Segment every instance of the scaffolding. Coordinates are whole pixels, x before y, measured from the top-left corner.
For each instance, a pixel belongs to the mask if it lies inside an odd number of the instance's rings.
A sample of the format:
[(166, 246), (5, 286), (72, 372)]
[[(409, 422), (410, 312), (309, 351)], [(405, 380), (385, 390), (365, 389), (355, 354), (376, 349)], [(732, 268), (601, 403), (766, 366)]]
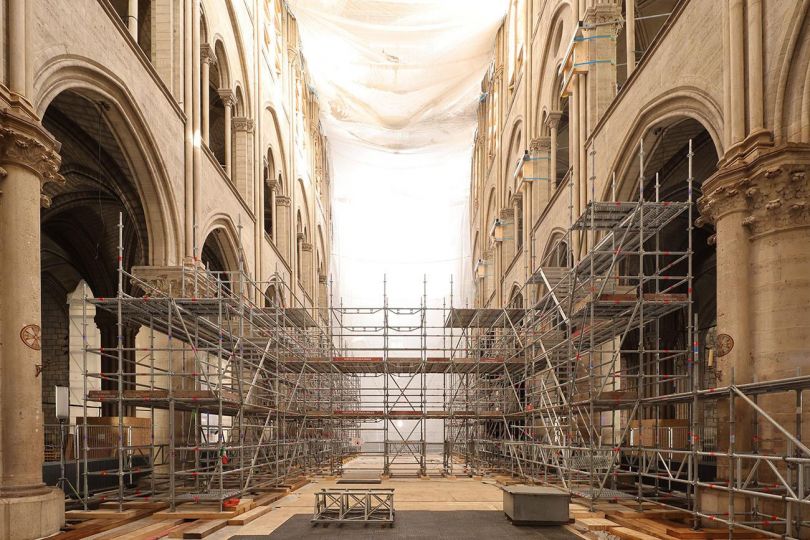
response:
[[(571, 223), (561, 242), (582, 247), (576, 259), (569, 247), (561, 261), (556, 249), (528, 271), (522, 290), (525, 305), (500, 308), (454, 306), (452, 292), (440, 306), (429, 306), (426, 281), (418, 307), (391, 306), (385, 280), (380, 306), (349, 307), (333, 302), (318, 308), (300, 302), (278, 274), (266, 283), (253, 282), (245, 272), (211, 272), (195, 261), (176, 267), (118, 268), (119, 286), (116, 298), (86, 298), (86, 304), (114, 314), (118, 322), (119, 343), (112, 349), (85, 347), (84, 356), (97, 355), (113, 370), (92, 372), (85, 361), (85, 412), (100, 403), (116, 433), (99, 444), (89, 426), (80, 431), (85, 505), (92, 498), (88, 480), (98, 475), (116, 477), (118, 503), (150, 497), (170, 502), (219, 501), (278, 487), (303, 474), (341, 474), (348, 460), (358, 456), (373, 458), (368, 467), (386, 475), (511, 475), (526, 482), (555, 485), (595, 506), (599, 501), (625, 499), (643, 505), (653, 503), (688, 512), (695, 528), (710, 521), (728, 528), (729, 535), (746, 528), (775, 537), (798, 538), (807, 533), (809, 449), (801, 439), (803, 391), (810, 386), (810, 376), (736, 384), (733, 372), (720, 379), (714, 370), (713, 343), (703, 343), (693, 302), (693, 184), (691, 142), (684, 201), (660, 201), (657, 178), (653, 196), (646, 196), (642, 148), (638, 197), (630, 201), (597, 201), (592, 177), (590, 201), (579, 216), (573, 216), (573, 181), (569, 178)], [(796, 414), (777, 416), (762, 405), (789, 395)], [(88, 462), (109, 450), (118, 466), (93, 469)], [(135, 344), (125, 344), (122, 336), (125, 325), (141, 328)], [(138, 437), (133, 417), (151, 420)], [(101, 390), (87, 390), (92, 379), (101, 381)]]
[[(179, 267), (134, 267), (131, 272), (124, 271), (119, 258), (117, 295), (113, 298), (85, 298), (85, 304), (116, 316), (118, 341), (116, 348), (91, 347), (85, 337), (83, 364), (85, 396), (83, 418), (78, 422), (83, 479), (80, 493), (85, 506), (94, 499), (90, 485), (95, 477), (114, 477), (117, 481), (117, 493), (101, 495), (106, 500), (117, 500), (120, 506), (130, 500), (164, 500), (170, 503), (212, 501), (222, 506), (230, 499), (272, 489), (310, 471), (337, 471), (353, 447), (341, 435), (350, 431), (352, 422), (325, 415), (308, 415), (308, 411), (350, 409), (357, 406), (357, 383), (329, 365), (308, 362), (336, 352), (327, 328), (315, 321), (316, 311), (300, 304), (278, 274), (265, 283), (255, 282), (240, 268), (235, 272), (211, 272), (194, 259)], [(104, 418), (88, 418), (88, 407), (100, 403)], [(126, 327), (140, 329), (134, 343), (124, 343)], [(100, 356), (101, 371), (88, 370), (89, 355)], [(292, 307), (283, 307), (284, 295), (292, 299)], [(116, 458), (117, 466), (102, 458)]]

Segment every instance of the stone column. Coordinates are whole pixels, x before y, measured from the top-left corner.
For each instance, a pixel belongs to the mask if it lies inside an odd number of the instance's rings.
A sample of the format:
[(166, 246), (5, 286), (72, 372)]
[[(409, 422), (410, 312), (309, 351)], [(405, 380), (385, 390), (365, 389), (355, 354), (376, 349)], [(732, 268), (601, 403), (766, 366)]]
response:
[(312, 284), (313, 262), (313, 247), (311, 243), (304, 241), (300, 243), (301, 250), (300, 254), (301, 258), (301, 276), (299, 276), (303, 288), (313, 301), (314, 305), (314, 297)]
[(229, 89), (225, 89), (218, 92), (224, 106), (224, 138), (225, 160), (225, 172), (228, 177), (232, 178), (233, 169), (232, 164), (232, 144), (233, 140), (232, 125), (232, 112), (235, 101), (235, 97), (233, 91)]
[(550, 133), (550, 145), (549, 176), (549, 182), (552, 194), (556, 189), (558, 179), (556, 170), (557, 166), (558, 138), (558, 129), (562, 114), (560, 111), (553, 111), (547, 114), (546, 123)]
[[(501, 210), (499, 217), (503, 223), (504, 231), (504, 239), (500, 242), (502, 259), (502, 265), (504, 270), (508, 267), (515, 255), (516, 238), (515, 215), (513, 207), (509, 207)], [(498, 273), (498, 282), (503, 277), (503, 273)], [(507, 200), (507, 205), (511, 202)]]
[(533, 228), (534, 222), (545, 209), (549, 202), (554, 190), (553, 176), (551, 166), (553, 162), (552, 153), (552, 137), (539, 137), (532, 140), (530, 144), (530, 155), (533, 160), (533, 177), (535, 178), (532, 183), (533, 207), (536, 215), (532, 217), (532, 223), (528, 226)]
[(46, 536), (57, 531), (64, 521), (64, 497), (60, 490), (45, 486), (42, 477), (42, 466), (44, 459), (44, 442), (42, 409), (41, 362), (40, 204), (50, 202), (41, 192), (43, 184), (50, 181), (64, 182), (59, 173), (59, 144), (42, 127), (32, 110), (0, 86), (0, 223), (0, 537), (25, 539)]
[(584, 21), (587, 28), (583, 32), (584, 37), (589, 39), (588, 44), (588, 60), (593, 63), (588, 65), (587, 78), (587, 115), (586, 125), (580, 127), (584, 140), (589, 134), (586, 128), (595, 126), (612, 102), (616, 95), (617, 76), (616, 69), (616, 39), (620, 25), (617, 21), (621, 21), (621, 10), (620, 5), (611, 3), (601, 3), (590, 6), (585, 13)]
[(731, 126), (732, 145), (742, 141), (745, 135), (745, 55), (744, 32), (744, 0), (729, 0), (729, 32), (730, 60), (729, 64), (730, 80), (730, 104), (731, 110), (728, 116)]
[(629, 77), (634, 70), (636, 65), (636, 54), (635, 49), (636, 45), (635, 40), (635, 0), (626, 0), (626, 9), (625, 26), (626, 30), (625, 34), (626, 42), (626, 69), (627, 77)]
[(128, 30), (131, 35), (137, 44), (138, 41), (138, 0), (129, 0), (128, 5), (128, 13), (127, 24)]
[[(748, 214), (744, 196), (738, 187), (720, 187), (712, 190), (716, 176), (704, 184), (705, 195), (701, 200), (701, 220), (707, 219), (714, 223), (716, 232), (717, 282), (717, 334), (729, 334), (734, 340), (734, 347), (728, 354), (716, 360), (720, 386), (727, 386), (733, 382), (738, 383), (753, 382), (753, 369), (750, 348), (751, 344), (749, 291), (751, 287), (750, 279), (751, 275), (748, 233), (744, 224)], [(737, 399), (735, 410), (735, 425), (737, 449), (750, 449), (751, 432), (750, 427), (750, 410)], [(727, 449), (729, 437), (727, 401), (718, 405), (719, 425), (717, 440), (719, 448)], [(718, 460), (718, 472), (721, 477), (728, 474), (726, 461)]]
[(747, 83), (749, 95), (748, 103), (749, 109), (749, 132), (756, 133), (764, 130), (764, 97), (763, 54), (763, 23), (762, 0), (747, 0), (748, 12), (748, 53), (747, 57), (748, 65), (748, 76)]
[(292, 266), (290, 247), (290, 229), (291, 207), (291, 201), (288, 196), (280, 195), (276, 195), (275, 199), (276, 209), (276, 225), (275, 230), (276, 242), (276, 246), (282, 257)]
[[(270, 213), (271, 213), (269, 221), (271, 232), (270, 239), (274, 244), (276, 241), (276, 225), (277, 217), (275, 211), (275, 204), (276, 190), (278, 183), (274, 175), (274, 171), (268, 170), (268, 177), (264, 187), (269, 193), (269, 198), (268, 202)], [(262, 216), (264, 223), (269, 220), (265, 209)], [(267, 229), (265, 223), (263, 224), (265, 232)], [(266, 203), (262, 200), (262, 207)]]
[(202, 138), (205, 143), (210, 146), (210, 65), (215, 62), (215, 57), (212, 49), (207, 43), (201, 46), (201, 104), (202, 126)]
[(254, 121), (246, 117), (238, 117), (233, 119), (233, 141), (234, 147), (233, 154), (232, 179), (236, 185), (238, 191), (242, 196), (248, 207), (252, 208), (254, 203), (253, 196), (254, 183), (253, 182), (253, 147)]
[[(784, 378), (810, 374), (806, 359), (810, 349), (810, 281), (807, 277), (810, 266), (810, 146), (790, 145), (766, 151), (747, 163), (736, 163), (720, 170), (704, 184), (704, 195), (699, 202), (702, 215), (714, 223), (717, 231), (717, 284), (718, 334), (728, 334), (735, 341), (731, 352), (717, 361), (722, 385), (730, 384), (732, 368), (735, 384)], [(757, 433), (752, 432), (753, 412), (738, 399), (735, 405), (735, 451), (745, 451), (754, 448), (760, 453), (782, 455), (786, 453), (786, 438), (760, 415)], [(781, 393), (759, 396), (758, 403), (771, 417), (790, 432), (795, 432), (796, 405), (792, 395)], [(722, 451), (729, 447), (728, 430), (721, 416), (718, 443)], [(759, 471), (760, 481), (769, 481), (770, 471)], [(727, 470), (719, 469), (720, 474), (728, 474)]]
[(318, 304), (322, 318), (327, 325), (329, 324), (329, 308), (328, 285), (327, 275), (319, 273), (318, 278), (318, 282), (319, 286), (318, 291)]

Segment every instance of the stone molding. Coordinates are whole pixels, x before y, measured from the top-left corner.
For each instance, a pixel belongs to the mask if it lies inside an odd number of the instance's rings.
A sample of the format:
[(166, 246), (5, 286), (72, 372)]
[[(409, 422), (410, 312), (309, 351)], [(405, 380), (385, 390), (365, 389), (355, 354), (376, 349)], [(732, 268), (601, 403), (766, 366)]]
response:
[(698, 203), (701, 214), (697, 224), (715, 223), (728, 213), (744, 212), (743, 224), (753, 236), (778, 230), (810, 225), (810, 148), (786, 147), (764, 155), (762, 159), (752, 163), (720, 170), (704, 184), (705, 195), (699, 199)]
[[(4, 178), (8, 173), (3, 165), (13, 164), (26, 168), (35, 174), (40, 179), (40, 190), (49, 182), (64, 183), (66, 179), (59, 173), (61, 158), (58, 153), (61, 147), (60, 143), (50, 136), (37, 119), (31, 116), (19, 114), (9, 109), (5, 108), (0, 111), (0, 178)], [(50, 206), (50, 198), (41, 192), (41, 203), (44, 208)]]

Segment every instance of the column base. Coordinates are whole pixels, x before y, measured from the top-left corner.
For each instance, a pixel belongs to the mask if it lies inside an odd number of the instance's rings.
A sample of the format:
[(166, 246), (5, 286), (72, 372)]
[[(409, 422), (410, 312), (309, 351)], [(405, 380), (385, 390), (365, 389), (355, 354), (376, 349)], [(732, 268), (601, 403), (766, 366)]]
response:
[(0, 538), (11, 540), (31, 540), (51, 535), (59, 531), (65, 520), (65, 495), (60, 489), (54, 487), (49, 489), (47, 493), (39, 495), (8, 498), (0, 498)]

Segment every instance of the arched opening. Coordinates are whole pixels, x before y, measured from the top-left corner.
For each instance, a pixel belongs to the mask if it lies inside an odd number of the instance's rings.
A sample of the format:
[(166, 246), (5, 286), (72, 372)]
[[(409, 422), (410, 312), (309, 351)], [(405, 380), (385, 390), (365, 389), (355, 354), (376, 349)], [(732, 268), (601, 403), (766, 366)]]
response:
[[(149, 247), (145, 212), (138, 193), (136, 173), (131, 166), (133, 157), (131, 148), (122, 146), (116, 128), (127, 124), (118, 111), (95, 93), (67, 90), (56, 96), (44, 111), (42, 123), (61, 144), (62, 165), (60, 170), (66, 181), (64, 185), (49, 182), (44, 189), (52, 204), (41, 212), (41, 253), (43, 360), (43, 407), (46, 424), (55, 423), (53, 389), (55, 384), (68, 386), (70, 374), (71, 327), (76, 321), (70, 318), (79, 285), (87, 282), (89, 295), (112, 297), (117, 294), (118, 281), (119, 215), (122, 222), (123, 269), (129, 272), (133, 266), (148, 264)], [(101, 347), (113, 349), (118, 346), (117, 320), (112, 313), (99, 309), (87, 323), (96, 327)], [(101, 360), (99, 373), (116, 373), (118, 368), (118, 359), (106, 354)], [(123, 347), (133, 349), (138, 327), (124, 326), (122, 334)], [(135, 359), (132, 350), (125, 350), (122, 372), (135, 373)], [(117, 389), (117, 378), (100, 376), (101, 389)], [(105, 416), (117, 414), (116, 403), (106, 403), (100, 411)], [(125, 293), (137, 294), (131, 281), (125, 278), (121, 283)], [(131, 388), (135, 377), (127, 375), (124, 381), (125, 388)], [(134, 408), (125, 406), (124, 415), (134, 414)]]
[(228, 293), (232, 290), (232, 285), (237, 277), (233, 274), (238, 270), (238, 262), (224, 228), (219, 227), (212, 230), (206, 238), (201, 251), (200, 260), (207, 270), (213, 274), (216, 278), (222, 282), (223, 292)]
[(224, 167), (226, 166), (226, 145), (229, 144), (228, 123), (225, 115), (234, 116), (227, 103), (231, 98), (229, 94), (229, 77), (227, 60), (222, 42), (218, 41), (213, 49), (214, 58), (209, 67), (210, 72), (208, 80), (208, 99), (209, 133), (208, 144), (209, 148), (220, 164)]
[(301, 280), (303, 267), (302, 262), (302, 247), (305, 240), (305, 231), (300, 210), (298, 210), (296, 216), (296, 252), (295, 256), (298, 279)]
[(276, 307), (283, 308), (285, 305), (281, 287), (275, 283), (271, 283), (264, 292), (265, 307), (271, 308)]
[(264, 193), (264, 198), (263, 202), (264, 210), (264, 232), (273, 240), (275, 214), (274, 209), (274, 192), (277, 186), (275, 179), (276, 175), (275, 171), (276, 169), (272, 149), (268, 149), (263, 171)]
[[(640, 186), (638, 151), (624, 175), (626, 182), (622, 184), (623, 199), (637, 200), (640, 196), (649, 201), (685, 202), (689, 199), (688, 172), (689, 141), (692, 140), (693, 162), (692, 219), (698, 218), (695, 202), (702, 194), (702, 183), (716, 171), (719, 154), (710, 134), (701, 123), (691, 118), (676, 117), (661, 121), (648, 128), (643, 138), (645, 154), (643, 180)], [(692, 246), (693, 310), (697, 317), (696, 338), (704, 347), (699, 354), (705, 354), (712, 347), (716, 330), (716, 250), (711, 239), (714, 231), (693, 227), (691, 241)], [(678, 252), (687, 250), (689, 245), (689, 215), (684, 212), (664, 227), (659, 234), (648, 241), (644, 248), (652, 253), (658, 249)], [(691, 321), (685, 320), (685, 313), (679, 310), (661, 319), (658, 325), (659, 346), (667, 351), (688, 349), (686, 329)], [(685, 379), (674, 377), (668, 381), (661, 381), (651, 377), (638, 390), (643, 398), (687, 390)], [(666, 280), (688, 275), (688, 262), (684, 259), (668, 267), (662, 279), (650, 283), (646, 292), (653, 293), (673, 286)], [(669, 375), (685, 372), (686, 366), (676, 365), (677, 360), (659, 362), (660, 374)], [(636, 372), (645, 368), (639, 365), (638, 355), (623, 354), (623, 365)], [(637, 330), (626, 336), (622, 349), (633, 350), (639, 345), (639, 334)], [(624, 263), (622, 273), (628, 276), (638, 272), (638, 262), (631, 259)], [(680, 418), (678, 407), (674, 405), (665, 410), (666, 418)], [(706, 409), (706, 428), (712, 429), (711, 423), (716, 417), (713, 412)], [(686, 282), (667, 292), (687, 294)], [(708, 382), (713, 376), (711, 362), (702, 363), (710, 372), (702, 374)], [(655, 260), (649, 256), (644, 265), (655, 265)], [(654, 266), (650, 266), (644, 273), (652, 276)]]

